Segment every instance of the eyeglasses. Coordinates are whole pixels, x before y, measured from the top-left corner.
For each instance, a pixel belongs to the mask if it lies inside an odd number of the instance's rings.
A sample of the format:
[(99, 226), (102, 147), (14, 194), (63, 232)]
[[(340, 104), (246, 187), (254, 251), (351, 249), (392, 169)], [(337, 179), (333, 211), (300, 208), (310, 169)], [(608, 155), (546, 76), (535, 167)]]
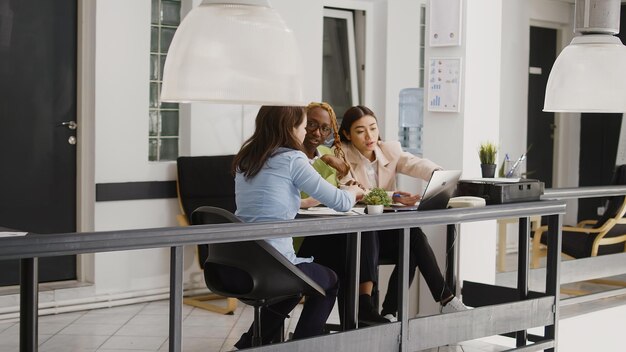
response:
[(320, 133), (324, 136), (326, 136), (330, 134), (333, 130), (331, 126), (327, 125), (319, 125), (317, 122), (313, 121), (307, 121), (306, 130), (309, 132), (314, 132), (314, 131), (319, 129)]

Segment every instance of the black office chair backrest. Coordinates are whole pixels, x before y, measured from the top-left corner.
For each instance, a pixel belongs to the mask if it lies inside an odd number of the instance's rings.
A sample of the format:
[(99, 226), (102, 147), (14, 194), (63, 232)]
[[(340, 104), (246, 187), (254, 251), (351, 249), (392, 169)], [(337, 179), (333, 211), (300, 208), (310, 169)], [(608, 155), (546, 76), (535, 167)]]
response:
[[(625, 196), (621, 195), (622, 196), (617, 196), (609, 197), (606, 204), (604, 213), (598, 220), (594, 227), (597, 228), (601, 227), (609, 219), (614, 218), (621, 207), (623, 205)], [(611, 184), (614, 185), (626, 185), (626, 165), (618, 165), (615, 170)]]
[[(624, 204), (625, 196), (623, 195), (617, 196), (609, 197), (606, 204), (604, 214), (600, 217), (594, 227), (597, 228), (601, 227), (608, 220), (617, 216), (619, 211)], [(600, 245), (598, 249), (598, 255), (612, 254), (624, 252), (624, 243), (616, 243), (618, 244)], [(618, 165), (615, 170), (612, 181), (612, 185), (626, 185), (626, 165)], [(605, 239), (620, 236), (626, 233), (626, 225), (617, 223), (604, 237)], [(591, 248), (595, 239), (598, 236), (588, 236), (586, 240), (586, 247)]]
[(235, 196), (235, 186), (234, 177), (232, 173), (232, 163), (235, 155), (225, 155), (221, 156), (205, 156), (179, 157), (177, 160), (178, 182), (180, 195), (183, 208), (188, 218), (197, 207), (204, 206), (213, 206), (225, 209), (233, 213), (236, 211)]
[[(233, 213), (236, 211), (235, 194), (235, 186), (234, 177), (232, 173), (232, 163), (235, 155), (225, 155), (221, 156), (186, 156), (177, 158), (178, 187), (181, 204), (190, 224), (192, 223), (191, 218), (192, 211), (201, 206), (213, 206), (225, 209)], [(198, 257), (200, 268), (206, 260), (207, 250), (207, 245), (198, 245)]]
[[(226, 296), (239, 298), (248, 304), (250, 300), (257, 300), (278, 299), (282, 297), (292, 296), (300, 293), (325, 295), (324, 290), (289, 261), (273, 247), (263, 240), (238, 242), (210, 244), (207, 258), (204, 264), (204, 274), (206, 283), (211, 291)], [(226, 210), (214, 207), (205, 206), (197, 209), (192, 213), (191, 220), (192, 225), (209, 224), (217, 224), (241, 222), (236, 216)]]

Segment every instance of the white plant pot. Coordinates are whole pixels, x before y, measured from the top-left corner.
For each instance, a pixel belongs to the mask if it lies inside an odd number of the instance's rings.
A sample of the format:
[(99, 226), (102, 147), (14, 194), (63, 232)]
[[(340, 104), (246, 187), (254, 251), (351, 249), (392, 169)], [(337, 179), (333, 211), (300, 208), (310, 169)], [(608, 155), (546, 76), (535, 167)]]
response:
[(382, 205), (367, 205), (367, 210), (369, 215), (380, 214), (382, 215), (384, 206)]

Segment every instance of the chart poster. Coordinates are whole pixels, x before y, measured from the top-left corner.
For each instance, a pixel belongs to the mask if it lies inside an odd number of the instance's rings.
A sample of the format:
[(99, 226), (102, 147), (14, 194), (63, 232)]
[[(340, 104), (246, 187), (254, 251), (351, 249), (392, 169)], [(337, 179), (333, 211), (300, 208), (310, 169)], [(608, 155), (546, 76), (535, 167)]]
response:
[(429, 62), (428, 101), (428, 111), (439, 112), (460, 112), (460, 89), (461, 67), (461, 58), (431, 58)]

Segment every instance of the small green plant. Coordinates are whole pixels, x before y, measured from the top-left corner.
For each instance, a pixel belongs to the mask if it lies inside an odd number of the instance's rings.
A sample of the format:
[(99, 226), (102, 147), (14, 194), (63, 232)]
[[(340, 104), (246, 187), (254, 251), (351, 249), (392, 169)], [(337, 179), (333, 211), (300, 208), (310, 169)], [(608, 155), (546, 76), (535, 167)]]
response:
[(384, 189), (380, 188), (373, 188), (363, 197), (363, 202), (368, 205), (378, 205), (391, 206), (392, 200)]
[(485, 142), (480, 145), (479, 152), (479, 156), (481, 164), (496, 164), (496, 159), (497, 149), (496, 145), (490, 142)]

